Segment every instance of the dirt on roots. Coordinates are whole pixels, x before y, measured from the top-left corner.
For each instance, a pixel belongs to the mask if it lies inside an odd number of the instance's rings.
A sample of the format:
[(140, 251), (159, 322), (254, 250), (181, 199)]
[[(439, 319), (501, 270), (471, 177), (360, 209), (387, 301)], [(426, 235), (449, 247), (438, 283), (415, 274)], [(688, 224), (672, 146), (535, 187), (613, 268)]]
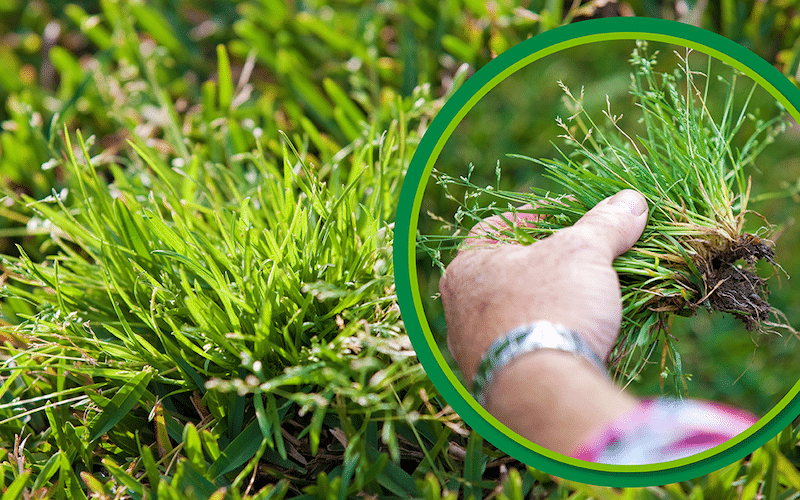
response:
[(764, 258), (774, 267), (779, 267), (774, 258), (774, 250), (771, 244), (752, 234), (746, 233), (739, 236), (736, 240), (727, 242), (724, 246), (699, 252), (694, 263), (702, 278), (704, 288), (696, 291), (699, 300), (692, 302), (676, 296), (661, 298), (651, 310), (665, 312), (671, 312), (684, 316), (692, 316), (700, 307), (731, 314), (743, 322), (749, 330), (759, 330), (762, 323), (768, 321), (771, 314), (782, 315), (767, 302), (769, 293), (766, 284), (767, 279), (759, 276), (756, 272), (756, 263)]
[(693, 310), (701, 306), (706, 306), (713, 310), (730, 313), (742, 321), (749, 330), (758, 329), (761, 323), (767, 320), (773, 310), (768, 301), (768, 292), (765, 279), (756, 274), (755, 264), (760, 260), (765, 259), (774, 267), (778, 266), (774, 259), (774, 249), (765, 241), (754, 235), (746, 233), (724, 247), (711, 253), (709, 257), (696, 263), (705, 284), (705, 295), (696, 303), (687, 305)]

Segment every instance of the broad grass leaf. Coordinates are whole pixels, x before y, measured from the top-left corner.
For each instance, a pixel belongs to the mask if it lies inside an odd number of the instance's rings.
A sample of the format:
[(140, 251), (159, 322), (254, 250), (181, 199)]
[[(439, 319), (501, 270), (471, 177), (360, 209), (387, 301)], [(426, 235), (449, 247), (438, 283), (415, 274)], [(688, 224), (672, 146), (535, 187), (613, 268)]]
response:
[(221, 453), (217, 441), (217, 439), (209, 430), (205, 429), (199, 433), (200, 435), (204, 449), (208, 457), (213, 461), (215, 461), (220, 457)]
[(197, 429), (194, 424), (190, 423), (185, 425), (183, 433), (183, 441), (184, 449), (187, 459), (199, 470), (205, 469), (205, 459), (203, 453), (202, 444)]
[(92, 496), (95, 497), (107, 497), (109, 494), (109, 492), (104, 483), (103, 483), (87, 471), (82, 471), (80, 474), (81, 478), (86, 485), (89, 489)]
[(32, 471), (28, 470), (21, 474), (11, 483), (3, 494), (0, 500), (17, 500), (21, 498), (26, 491), (25, 488), (31, 475)]
[(340, 86), (333, 80), (326, 77), (323, 81), (323, 86), (327, 94), (339, 108), (343, 110), (352, 125), (357, 126), (361, 126), (362, 122), (367, 122), (367, 118), (360, 109)]
[(225, 449), (217, 460), (212, 464), (208, 470), (209, 477), (216, 478), (233, 470), (244, 464), (254, 456), (258, 450), (264, 438), (258, 423), (254, 421), (243, 430)]
[(800, 491), (800, 471), (781, 453), (777, 453), (777, 468), (780, 475), (781, 483), (786, 484), (795, 490)]
[[(377, 482), (382, 486), (400, 497), (419, 496), (420, 492), (416, 483), (411, 475), (410, 475), (394, 462), (389, 461), (377, 477)], [(375, 463), (380, 460), (380, 455), (377, 450), (367, 445), (365, 448), (368, 461)]]
[(509, 500), (524, 500), (524, 495), (522, 489), (522, 479), (518, 471), (512, 468), (509, 471), (507, 479), (503, 483), (503, 492)]
[(217, 48), (218, 86), (219, 84), (219, 106), (221, 111), (228, 112), (230, 108), (233, 99), (234, 87), (230, 63), (225, 45), (219, 44)]
[(117, 464), (114, 460), (109, 457), (102, 458), (103, 465), (111, 474), (116, 480), (130, 490), (134, 497), (142, 498), (146, 496), (151, 499), (152, 497), (148, 489), (141, 484), (137, 479)]
[(93, 22), (87, 12), (82, 8), (75, 4), (67, 4), (64, 8), (64, 12), (76, 25), (81, 26), (84, 34), (101, 50), (109, 49), (112, 45), (111, 34), (99, 23)]
[(130, 3), (126, 4), (136, 21), (143, 29), (147, 33), (160, 45), (164, 47), (174, 56), (179, 59), (185, 59), (188, 55), (187, 48), (184, 44), (175, 34), (176, 30), (159, 10), (153, 4), (146, 4)]
[(78, 479), (74, 472), (72, 465), (66, 453), (62, 449), (59, 453), (61, 459), (61, 464), (59, 478), (60, 483), (63, 476), (66, 487), (64, 491), (69, 495), (70, 500), (87, 500), (87, 498), (79, 483)]
[(97, 440), (110, 429), (119, 422), (138, 404), (146, 389), (152, 377), (152, 369), (146, 369), (129, 380), (114, 396), (111, 400), (93, 420), (89, 427), (89, 441), (93, 442)]
[(388, 465), (390, 461), (389, 455), (385, 453), (381, 453), (375, 461), (369, 461), (370, 464), (366, 471), (360, 470), (355, 470), (360, 484), (365, 485), (370, 484), (375, 481)]
[(55, 453), (47, 461), (39, 472), (31, 489), (36, 491), (45, 486), (45, 485), (56, 472), (60, 463), (60, 453)]
[(194, 464), (187, 460), (182, 460), (178, 466), (179, 470), (176, 474), (181, 480), (179, 485), (173, 485), (178, 487), (183, 491), (190, 489), (194, 490), (195, 495), (199, 498), (210, 498), (220, 488), (207, 478), (212, 475), (211, 469), (204, 474), (201, 469), (196, 468)]

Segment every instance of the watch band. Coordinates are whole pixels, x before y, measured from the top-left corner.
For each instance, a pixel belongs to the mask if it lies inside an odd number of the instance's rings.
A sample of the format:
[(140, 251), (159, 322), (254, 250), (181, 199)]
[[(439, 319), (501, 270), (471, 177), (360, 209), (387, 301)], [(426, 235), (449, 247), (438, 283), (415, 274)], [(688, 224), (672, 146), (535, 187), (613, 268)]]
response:
[(606, 376), (609, 376), (604, 363), (583, 341), (579, 335), (563, 326), (546, 321), (537, 322), (515, 328), (493, 342), (482, 358), (474, 378), (472, 393), (481, 405), (485, 404), (485, 392), (500, 369), (521, 355), (543, 349), (553, 349), (572, 353), (588, 360)]

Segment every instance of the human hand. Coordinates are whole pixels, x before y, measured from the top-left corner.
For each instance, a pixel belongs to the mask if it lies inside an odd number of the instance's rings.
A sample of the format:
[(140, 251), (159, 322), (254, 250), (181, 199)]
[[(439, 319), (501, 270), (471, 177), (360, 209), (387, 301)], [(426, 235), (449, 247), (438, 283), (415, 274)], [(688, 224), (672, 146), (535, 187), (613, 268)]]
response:
[[(469, 242), (447, 268), (439, 284), (448, 328), (448, 347), (470, 385), (481, 358), (494, 340), (515, 327), (541, 320), (561, 324), (578, 333), (590, 348), (603, 360), (607, 357), (619, 333), (622, 311), (619, 280), (611, 265), (613, 260), (631, 247), (641, 235), (647, 221), (647, 202), (641, 194), (632, 190), (624, 190), (600, 203), (584, 215), (576, 224), (530, 245), (494, 243), (491, 237), (492, 227), (496, 232), (507, 224), (498, 216), (486, 219), (473, 229)], [(517, 224), (536, 219), (536, 214), (517, 214)], [(505, 217), (510, 220), (513, 214), (507, 213)]]

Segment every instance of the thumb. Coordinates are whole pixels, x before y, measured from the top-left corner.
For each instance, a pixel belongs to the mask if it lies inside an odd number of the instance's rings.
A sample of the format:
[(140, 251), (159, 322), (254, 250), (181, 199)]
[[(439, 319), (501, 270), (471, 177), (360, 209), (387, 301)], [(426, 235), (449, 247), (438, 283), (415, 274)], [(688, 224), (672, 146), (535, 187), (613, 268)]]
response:
[(646, 199), (638, 192), (627, 188), (600, 202), (571, 227), (563, 230), (570, 232), (572, 237), (578, 237), (590, 244), (602, 254), (609, 262), (632, 247), (640, 237), (646, 225), (648, 207)]

